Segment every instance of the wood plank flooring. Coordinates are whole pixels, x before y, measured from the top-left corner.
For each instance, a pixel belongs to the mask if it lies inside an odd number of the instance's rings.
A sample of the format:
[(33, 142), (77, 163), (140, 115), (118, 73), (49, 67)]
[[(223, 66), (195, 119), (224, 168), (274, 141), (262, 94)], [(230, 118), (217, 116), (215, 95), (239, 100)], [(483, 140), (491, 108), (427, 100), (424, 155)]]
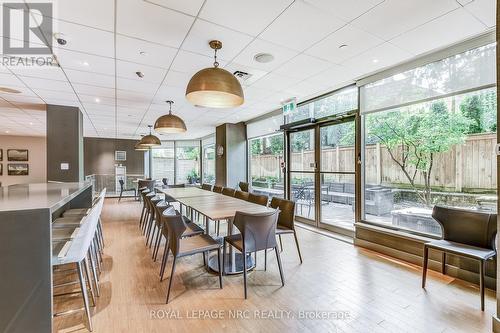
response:
[[(268, 270), (263, 271), (263, 252), (258, 256), (257, 269), (248, 275), (249, 298), (244, 301), (242, 276), (224, 276), (224, 289), (218, 289), (218, 275), (209, 274), (204, 268), (201, 255), (184, 258), (178, 261), (169, 305), (165, 305), (166, 291), (170, 273), (171, 257), (167, 265), (166, 278), (160, 283), (158, 274), (160, 262), (153, 263), (150, 250), (146, 248), (138, 227), (141, 204), (126, 198), (119, 205), (116, 199), (107, 199), (104, 206), (103, 221), (106, 245), (101, 283), (101, 295), (97, 300), (97, 306), (92, 308), (94, 332), (340, 332), (491, 332), (491, 319), (496, 307), (493, 290), (486, 290), (486, 312), (480, 312), (480, 301), (477, 286), (430, 271), (426, 290), (421, 289), (421, 268), (393, 259), (299, 227), (299, 237), (304, 263), (300, 264), (292, 236), (283, 236), (284, 249), (282, 256), (285, 275), (285, 287), (281, 287), (275, 254), (268, 253)], [(54, 332), (87, 332), (82, 313), (54, 319)], [(59, 311), (82, 306), (81, 297), (77, 295), (72, 297), (57, 297), (54, 308)]]

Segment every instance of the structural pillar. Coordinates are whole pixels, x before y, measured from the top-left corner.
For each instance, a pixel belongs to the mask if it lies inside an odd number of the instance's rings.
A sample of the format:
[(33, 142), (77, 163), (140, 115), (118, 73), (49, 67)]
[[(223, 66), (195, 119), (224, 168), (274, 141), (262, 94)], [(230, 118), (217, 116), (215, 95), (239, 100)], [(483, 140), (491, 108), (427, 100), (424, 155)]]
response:
[(47, 105), (47, 181), (72, 182), (84, 181), (83, 152), (83, 115), (78, 107), (54, 105)]
[(216, 127), (216, 161), (215, 165), (216, 169), (216, 184), (225, 187), (232, 187), (236, 188), (240, 181), (247, 182), (247, 149), (246, 126), (244, 123), (231, 124), (226, 123)]

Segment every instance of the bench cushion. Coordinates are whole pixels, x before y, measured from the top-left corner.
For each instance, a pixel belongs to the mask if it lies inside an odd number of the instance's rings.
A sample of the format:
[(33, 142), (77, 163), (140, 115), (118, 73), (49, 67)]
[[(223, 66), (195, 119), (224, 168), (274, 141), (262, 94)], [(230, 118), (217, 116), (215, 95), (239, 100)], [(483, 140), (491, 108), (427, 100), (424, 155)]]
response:
[(482, 260), (486, 260), (496, 255), (496, 251), (489, 249), (482, 248), (463, 244), (455, 242), (444, 240), (435, 240), (428, 243), (425, 243), (424, 246), (430, 248), (440, 250), (451, 253), (472, 258)]

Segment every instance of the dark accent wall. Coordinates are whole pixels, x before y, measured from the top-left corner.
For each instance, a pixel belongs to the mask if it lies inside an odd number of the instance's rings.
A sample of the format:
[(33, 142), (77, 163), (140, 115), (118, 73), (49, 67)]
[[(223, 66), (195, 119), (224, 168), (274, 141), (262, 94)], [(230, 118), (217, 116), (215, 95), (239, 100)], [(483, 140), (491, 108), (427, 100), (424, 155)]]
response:
[[(137, 142), (136, 140), (101, 138), (84, 138), (84, 171), (85, 175), (96, 174), (115, 174), (115, 164), (121, 164), (127, 168), (127, 174), (144, 174), (144, 151), (135, 151), (134, 147)], [(126, 151), (126, 161), (115, 161), (115, 150), (122, 151)]]
[(246, 126), (244, 123), (231, 124), (227, 123), (216, 127), (216, 149), (220, 144), (224, 149), (224, 153), (222, 157), (216, 156), (216, 184), (222, 186), (235, 187), (241, 181), (247, 181), (247, 149)]
[[(54, 105), (47, 105), (46, 118), (47, 116), (47, 181), (53, 181), (70, 182), (83, 181), (84, 177), (83, 172), (83, 117), (78, 107)], [(61, 170), (61, 163), (68, 163), (69, 169), (65, 170)]]

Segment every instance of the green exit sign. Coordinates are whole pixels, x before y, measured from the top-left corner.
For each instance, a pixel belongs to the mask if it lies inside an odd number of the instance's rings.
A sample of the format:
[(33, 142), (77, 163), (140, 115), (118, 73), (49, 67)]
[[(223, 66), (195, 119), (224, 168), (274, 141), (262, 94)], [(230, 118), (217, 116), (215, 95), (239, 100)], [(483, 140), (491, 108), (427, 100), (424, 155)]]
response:
[(282, 109), (283, 115), (288, 115), (294, 112), (297, 108), (296, 98), (292, 98), (282, 102)]

